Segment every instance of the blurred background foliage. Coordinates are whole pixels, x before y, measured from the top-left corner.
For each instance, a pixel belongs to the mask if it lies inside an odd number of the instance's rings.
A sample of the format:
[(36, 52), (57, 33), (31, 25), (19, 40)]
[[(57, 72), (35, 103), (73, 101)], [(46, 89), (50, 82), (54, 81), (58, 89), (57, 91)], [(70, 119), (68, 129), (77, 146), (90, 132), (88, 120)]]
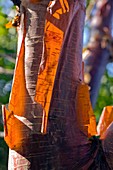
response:
[(0, 1), (0, 170), (6, 170), (7, 168), (7, 162), (8, 152), (8, 148), (3, 139), (3, 128), (2, 113), (1, 108), (2, 104), (7, 104), (8, 102), (11, 89), (11, 87), (13, 75), (15, 64), (16, 50), (17, 42), (17, 38), (16, 31), (14, 28), (8, 29), (5, 28), (5, 24), (11, 19), (14, 14), (14, 7), (12, 6), (13, 4), (7, 1), (1, 0)]
[[(102, 76), (100, 89), (99, 92), (96, 104), (94, 111), (94, 112), (96, 116), (97, 122), (98, 122), (100, 115), (104, 107), (107, 106), (113, 105), (113, 73), (112, 76), (110, 75), (107, 69), (106, 68), (105, 74)], [(112, 73), (113, 71), (113, 66), (112, 68)]]
[[(15, 28), (5, 29), (5, 24), (14, 16), (15, 10), (14, 6), (13, 5), (10, 1), (11, 0), (0, 0), (0, 170), (6, 170), (7, 168), (7, 162), (8, 148), (3, 139), (3, 130), (2, 113), (1, 108), (2, 104), (7, 104), (8, 102), (11, 89), (13, 75), (15, 64), (16, 53), (17, 45), (17, 36)], [(95, 109), (94, 109), (97, 120), (97, 122), (99, 118), (102, 110), (104, 106), (109, 105), (113, 105), (113, 63), (111, 62), (106, 66), (106, 70), (101, 80), (101, 86), (99, 92), (98, 98), (96, 104)], [(90, 26), (89, 28), (90, 23), (87, 18), (87, 20), (85, 25), (84, 38), (84, 45), (86, 45), (89, 39), (90, 33)], [(94, 6), (96, 1), (92, 0), (87, 0), (87, 7), (91, 7), (86, 9), (90, 9), (87, 14), (87, 15), (91, 16), (91, 11)]]

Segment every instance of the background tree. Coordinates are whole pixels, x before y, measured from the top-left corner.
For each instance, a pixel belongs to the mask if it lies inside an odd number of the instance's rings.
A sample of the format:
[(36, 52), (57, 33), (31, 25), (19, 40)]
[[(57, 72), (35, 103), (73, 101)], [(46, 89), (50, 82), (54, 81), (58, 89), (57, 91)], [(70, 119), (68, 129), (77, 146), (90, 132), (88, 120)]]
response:
[[(112, 10), (113, 12), (113, 2), (110, 0), (104, 0), (100, 1), (97, 1), (97, 2), (93, 8), (93, 13), (91, 17), (90, 15), (90, 24), (89, 22), (90, 28), (90, 38), (88, 42), (87, 51), (86, 49), (83, 55), (85, 63), (85, 79), (86, 83), (88, 83), (91, 88), (90, 92), (91, 94), (91, 101), (94, 108), (95, 106), (99, 90), (100, 84), (101, 79), (105, 71), (107, 65), (110, 60), (113, 59), (112, 54), (113, 56), (112, 33), (113, 15)], [(103, 101), (104, 104), (106, 105), (107, 104)], [(112, 104), (112, 102), (108, 103), (111, 104)], [(107, 103), (109, 102), (107, 101), (106, 101)]]

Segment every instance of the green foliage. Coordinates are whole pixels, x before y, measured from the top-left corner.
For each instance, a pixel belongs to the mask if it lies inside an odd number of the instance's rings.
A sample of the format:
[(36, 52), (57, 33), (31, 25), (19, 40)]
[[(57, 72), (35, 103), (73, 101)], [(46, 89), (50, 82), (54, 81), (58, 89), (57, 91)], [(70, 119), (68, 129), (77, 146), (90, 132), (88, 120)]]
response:
[(101, 80), (101, 88), (100, 88), (98, 97), (95, 109), (95, 113), (97, 120), (97, 122), (99, 118), (102, 111), (105, 106), (108, 106), (113, 105), (113, 77), (109, 77), (108, 73), (106, 72), (108, 71), (106, 71)]
[(7, 159), (8, 155), (7, 152), (8, 154), (8, 148), (6, 144), (4, 142), (3, 138), (0, 138), (0, 170), (7, 170), (7, 166), (8, 162), (7, 164), (8, 157)]
[(95, 0), (87, 0), (86, 2), (86, 6), (87, 8), (89, 4), (93, 1)]
[(5, 24), (8, 22), (7, 15), (2, 13), (0, 10), (0, 42), (0, 103), (6, 103), (8, 102), (9, 92), (10, 90), (7, 88), (10, 87), (6, 84), (11, 84), (11, 82), (13, 75), (13, 70), (15, 66), (14, 59), (16, 55), (16, 39), (15, 37), (16, 33), (15, 29), (7, 29), (5, 28)]
[(88, 6), (90, 2), (90, 0), (87, 0), (87, 5), (85, 6)]
[(7, 29), (6, 30), (5, 25), (8, 21), (8, 16), (2, 12), (2, 8), (0, 8), (0, 166), (0, 170), (7, 170), (7, 162), (8, 152), (8, 148), (1, 134), (2, 134), (1, 132), (3, 132), (3, 125), (2, 118), (1, 105), (4, 104), (8, 103), (10, 91), (11, 89), (11, 85), (13, 76), (13, 72), (15, 65), (16, 47), (17, 42), (16, 35), (16, 30), (12, 28), (11, 29)]

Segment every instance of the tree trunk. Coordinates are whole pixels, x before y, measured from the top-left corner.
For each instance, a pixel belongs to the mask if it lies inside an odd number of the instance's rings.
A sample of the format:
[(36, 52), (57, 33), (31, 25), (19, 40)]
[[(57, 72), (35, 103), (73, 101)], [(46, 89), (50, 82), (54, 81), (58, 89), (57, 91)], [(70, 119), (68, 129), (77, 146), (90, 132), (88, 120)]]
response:
[[(9, 104), (9, 109), (10, 113), (7, 119), (6, 138), (9, 132), (7, 132), (9, 125), (13, 127), (11, 134), (14, 140), (10, 139), (11, 147), (9, 154), (9, 170), (17, 169), (48, 170), (56, 169), (57, 170), (88, 169), (94, 158), (90, 152), (91, 142), (87, 140), (88, 134), (87, 136), (88, 131), (87, 127), (90, 122), (90, 105), (89, 98), (87, 95), (88, 101), (81, 103), (87, 112), (83, 115), (84, 117), (85, 125), (82, 125), (78, 122), (77, 109), (76, 107), (78, 98), (80, 98), (79, 105), (82, 97), (85, 99), (84, 93), (84, 87), (82, 93), (78, 94), (77, 92), (78, 86), (82, 87), (82, 40), (85, 12), (85, 1), (83, 0), (76, 1), (70, 0), (55, 0), (50, 6), (46, 21), (46, 27), (45, 24), (45, 18), (47, 6), (49, 1), (43, 0), (35, 4), (30, 3), (21, 8), (24, 16), (24, 27), (21, 22), (20, 31), (24, 30), (23, 35), (19, 34), (19, 42), (18, 46), (20, 47), (15, 73), (11, 96)], [(44, 66), (42, 70), (38, 75), (39, 66), (40, 62)], [(46, 122), (43, 122), (43, 115), (45, 111)], [(42, 126), (44, 126), (44, 131), (41, 131)], [(9, 124), (11, 119), (13, 124)], [(87, 92), (88, 87), (85, 88)], [(14, 119), (17, 124), (13, 122)], [(36, 96), (35, 93), (35, 87), (36, 89)], [(45, 32), (43, 31), (45, 26)], [(80, 127), (84, 126), (84, 128)]]

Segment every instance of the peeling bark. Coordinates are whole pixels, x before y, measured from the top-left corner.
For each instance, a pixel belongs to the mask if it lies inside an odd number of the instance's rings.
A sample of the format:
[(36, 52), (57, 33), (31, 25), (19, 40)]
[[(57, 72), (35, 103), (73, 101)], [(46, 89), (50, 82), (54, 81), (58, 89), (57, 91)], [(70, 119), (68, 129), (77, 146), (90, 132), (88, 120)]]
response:
[[(31, 3), (27, 3), (27, 6), (21, 6), (20, 10), (21, 12), (21, 16), (23, 16), (24, 17), (20, 27), (19, 30), (18, 56), (17, 61), (15, 73), (13, 86), (9, 104), (9, 109), (11, 113), (12, 110), (14, 114), (18, 120), (23, 123), (22, 127), (20, 126), (21, 129), (17, 129), (17, 130), (19, 134), (21, 130), (21, 137), (18, 141), (19, 148), (17, 147), (12, 150), (10, 148), (9, 155), (9, 163), (8, 168), (9, 170), (18, 169), (36, 169), (39, 167), (38, 163), (34, 163), (37, 159), (37, 153), (41, 151), (41, 147), (38, 152), (37, 150), (39, 143), (37, 143), (40, 137), (41, 132), (40, 133), (41, 126), (42, 116), (42, 110), (40, 105), (35, 102), (34, 101), (35, 91), (38, 73), (39, 66), (41, 59), (43, 51), (43, 43), (44, 33), (45, 21), (48, 3), (49, 3), (49, 0), (42, 0), (42, 1), (35, 4)], [(43, 144), (44, 140), (45, 139), (42, 140), (40, 139)], [(41, 137), (42, 138), (46, 138), (42, 136)], [(24, 24), (23, 26), (23, 22), (24, 20)], [(19, 52), (22, 51), (22, 53)]]
[[(41, 169), (45, 170), (60, 169), (75, 169), (89, 166), (90, 162), (89, 152), (90, 142), (88, 141), (86, 136), (78, 127), (76, 115), (76, 93), (78, 84), (82, 81), (82, 39), (84, 22), (85, 12), (85, 0), (76, 1), (70, 0), (68, 1), (64, 0), (65, 3), (63, 5), (62, 1), (57, 1), (53, 9), (53, 14), (52, 16), (47, 16), (47, 20), (63, 33), (63, 34), (59, 48), (60, 49), (54, 49), (52, 54), (49, 54), (51, 57), (55, 55), (56, 50), (57, 50), (57, 56), (58, 54), (56, 71), (54, 75), (54, 80), (52, 92), (50, 102), (48, 120), (47, 130), (47, 134), (43, 135), (39, 131), (41, 123), (39, 118), (43, 117), (42, 116), (42, 111), (39, 103), (34, 103), (35, 89), (39, 78), (38, 71), (43, 51), (43, 45), (44, 29), (46, 10), (48, 4), (47, 0), (43, 0), (36, 4), (28, 4), (24, 7), (25, 23), (25, 35), (23, 47), (25, 47), (25, 50), (21, 57), (20, 55), (18, 59), (22, 62), (21, 66), (23, 71), (23, 80), (20, 84), (19, 78), (15, 72), (14, 82), (11, 99), (9, 104), (10, 108), (10, 111), (13, 110), (16, 118), (22, 122), (30, 128), (23, 127), (21, 130), (23, 134), (19, 149), (10, 149), (9, 156), (9, 170), (18, 169)], [(59, 41), (57, 36), (54, 40), (54, 34), (49, 37), (50, 33), (47, 38), (53, 38), (53, 42)], [(78, 150), (79, 145), (81, 145), (83, 149), (79, 149), (79, 155)], [(20, 64), (17, 61), (16, 71)], [(57, 10), (59, 10), (57, 15), (53, 15)], [(20, 91), (18, 91), (18, 86), (20, 87)], [(15, 102), (15, 93), (17, 98)], [(59, 15), (61, 19), (59, 23)], [(15, 78), (19, 80), (15, 82)], [(12, 95), (14, 97), (12, 103)], [(50, 48), (54, 48), (51, 45)], [(88, 162), (87, 166), (86, 166), (86, 162)], [(64, 21), (66, 22), (64, 26)], [(44, 70), (47, 68), (45, 66)], [(19, 93), (18, 95), (17, 90)]]
[[(11, 145), (9, 153), (9, 170), (25, 170), (29, 169), (34, 170), (74, 170), (91, 169), (92, 163), (96, 166), (94, 161), (100, 151), (100, 147), (98, 144), (97, 140), (92, 141), (88, 140), (88, 131), (90, 131), (90, 135), (94, 135), (96, 132), (94, 124), (96, 124), (89, 97), (88, 86), (83, 84), (82, 62), (82, 42), (84, 22), (85, 12), (85, 0), (75, 0), (77, 1), (69, 0), (65, 0), (53, 1), (52, 7), (46, 17), (46, 12), (49, 1), (43, 0), (34, 4), (30, 3), (21, 7), (22, 18), (19, 31), (18, 58), (16, 66), (12, 90), (9, 106), (8, 110), (3, 110), (9, 114), (6, 121), (6, 139), (9, 135)], [(47, 121), (46, 134), (41, 134), (41, 128), (44, 108), (46, 115)], [(45, 65), (40, 74), (38, 74), (40, 63)], [(106, 161), (103, 166), (107, 169)], [(99, 163), (98, 161), (98, 167), (101, 167)], [(46, 25), (45, 22), (45, 17), (46, 19)]]
[[(109, 166), (105, 158), (102, 146), (106, 148), (96, 136), (88, 140), (88, 135), (92, 136), (96, 134), (96, 124), (95, 119), (91, 105), (89, 95), (88, 86), (83, 83), (82, 62), (82, 45), (83, 29), (85, 13), (85, 0), (75, 0), (77, 1), (69, 0), (56, 0), (51, 3), (48, 14), (46, 16), (46, 12), (49, 1), (43, 0), (33, 4), (34, 3), (25, 4), (25, 6), (21, 6), (21, 23), (18, 31), (19, 35), (18, 44), (18, 54), (13, 84), (8, 110), (4, 106), (5, 123), (4, 127), (5, 127), (6, 134), (5, 138), (10, 147), (9, 154), (9, 170), (55, 170), (83, 170), (81, 169), (88, 170), (97, 169), (110, 170)], [(44, 109), (47, 120), (45, 130), (46, 128), (46, 133), (41, 133), (41, 128)], [(41, 73), (38, 72), (41, 65), (44, 66)]]

